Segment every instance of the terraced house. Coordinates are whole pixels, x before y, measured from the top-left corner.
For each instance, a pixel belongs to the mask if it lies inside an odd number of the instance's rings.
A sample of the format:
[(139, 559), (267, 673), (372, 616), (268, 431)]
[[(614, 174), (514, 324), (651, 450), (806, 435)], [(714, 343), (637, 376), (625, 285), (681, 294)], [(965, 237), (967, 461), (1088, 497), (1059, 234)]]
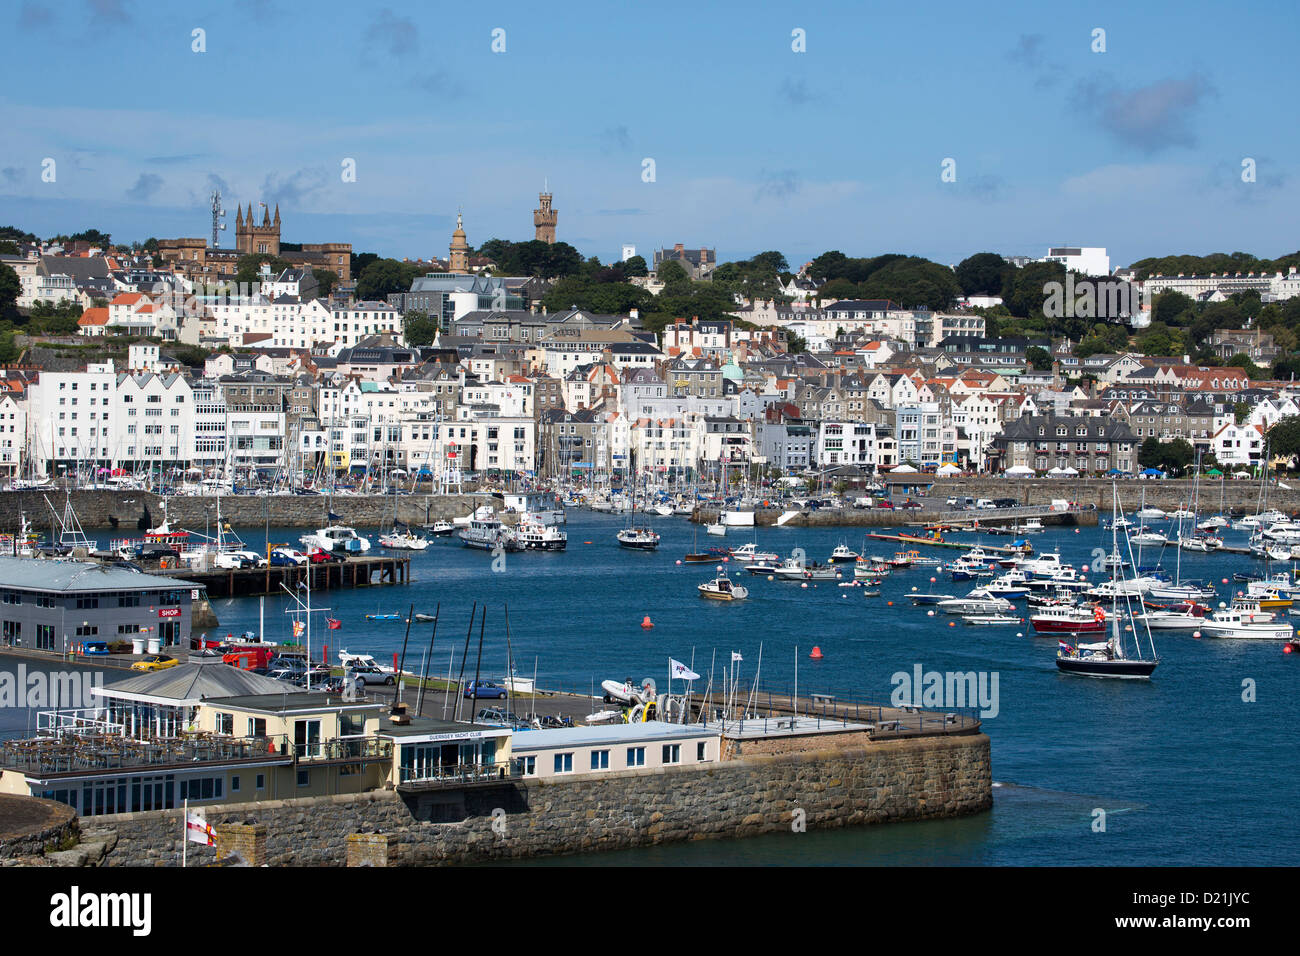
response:
[(1027, 416), (1006, 424), (1001, 434), (994, 438), (991, 465), (998, 472), (1014, 466), (1022, 466), (1038, 471), (1071, 467), (1082, 473), (1107, 471), (1113, 468), (1131, 473), (1136, 465), (1137, 437), (1125, 422), (1092, 417), (1047, 415), (1043, 416)]

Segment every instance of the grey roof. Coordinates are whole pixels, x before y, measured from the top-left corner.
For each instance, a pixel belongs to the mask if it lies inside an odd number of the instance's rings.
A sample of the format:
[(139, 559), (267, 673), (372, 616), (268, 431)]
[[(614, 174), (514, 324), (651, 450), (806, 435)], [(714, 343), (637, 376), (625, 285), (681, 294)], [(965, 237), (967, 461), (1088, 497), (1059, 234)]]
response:
[(9, 588), (69, 592), (162, 590), (175, 588), (192, 589), (197, 586), (183, 580), (89, 562), (9, 557), (0, 557), (0, 586)]
[(147, 697), (180, 701), (192, 701), (205, 699), (273, 695), (280, 698), (287, 694), (298, 694), (306, 692), (289, 684), (228, 665), (218, 659), (184, 663), (165, 669), (143, 673), (103, 688), (102, 693), (107, 696)]
[(532, 730), (512, 736), (513, 751), (548, 750), (556, 748), (609, 744), (613, 745), (714, 735), (721, 733), (717, 726), (706, 728), (698, 724), (679, 725), (656, 721), (641, 723), (596, 725), (579, 727)]
[(267, 678), (258, 679), (271, 685), (269, 690), (209, 697), (207, 702), (227, 706), (236, 709), (280, 714), (292, 711), (338, 709), (380, 709), (385, 705), (377, 699), (360, 699), (346, 702), (341, 695), (318, 691), (307, 691), (294, 687), (286, 694), (283, 682)]

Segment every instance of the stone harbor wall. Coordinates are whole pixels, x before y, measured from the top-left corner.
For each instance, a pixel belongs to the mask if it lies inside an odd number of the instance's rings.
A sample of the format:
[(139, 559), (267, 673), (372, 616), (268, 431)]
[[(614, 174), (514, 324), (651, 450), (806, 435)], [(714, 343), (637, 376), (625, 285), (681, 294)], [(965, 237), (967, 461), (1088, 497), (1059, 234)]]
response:
[[(393, 791), (204, 808), (206, 819), (219, 833), (218, 848), (190, 846), (191, 863), (215, 862), (233, 852), (220, 835), (226, 827), (230, 840), (264, 840), (238, 852), (243, 859), (275, 865), (446, 865), (638, 847), (670, 842), (751, 836), (756, 834), (957, 816), (986, 811), (993, 805), (989, 737), (981, 734), (872, 742), (855, 749), (829, 749), (791, 754), (748, 754), (718, 763), (399, 794)], [(119, 840), (106, 863), (116, 866), (178, 866), (180, 858), (180, 810), (97, 817), (95, 823), (114, 829)]]
[[(328, 524), (327, 514), (330, 509), (347, 524), (363, 528), (376, 528), (391, 522), (394, 511), (394, 496), (277, 495), (273, 496), (221, 496), (221, 517), (237, 530), (244, 531), (263, 526), (316, 528)], [(215, 533), (218, 498), (214, 496), (179, 496), (168, 499), (165, 512), (161, 496), (137, 491), (80, 491), (71, 493), (71, 503), (84, 529), (114, 529), (131, 538), (169, 517), (174, 526), (202, 533)], [(467, 516), (480, 504), (493, 503), (499, 508), (501, 499), (478, 495), (400, 495), (396, 497), (398, 520), (417, 525)], [(46, 496), (61, 517), (65, 499), (64, 492), (0, 492), (0, 531), (13, 531), (19, 528), (20, 512), (48, 537), (52, 519)]]

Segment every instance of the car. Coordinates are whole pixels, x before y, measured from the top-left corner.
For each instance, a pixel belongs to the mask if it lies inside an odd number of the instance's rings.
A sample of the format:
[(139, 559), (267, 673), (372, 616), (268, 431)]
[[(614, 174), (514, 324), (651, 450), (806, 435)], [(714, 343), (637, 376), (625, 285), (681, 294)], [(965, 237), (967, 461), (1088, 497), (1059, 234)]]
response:
[(268, 558), (263, 561), (262, 566), (268, 565), (272, 567), (302, 566), (308, 564), (308, 556), (302, 552), (291, 548), (274, 548)]
[(267, 672), (266, 676), (272, 679), (277, 680), (292, 682), (302, 676), (304, 672), (281, 667), (272, 669)]
[(335, 563), (342, 562), (346, 559), (341, 555), (319, 549), (315, 549), (308, 553), (308, 560), (312, 563)]
[(907, 509), (915, 509), (924, 507), (921, 503), (910, 499), (903, 501), (900, 507)]
[(376, 667), (368, 665), (356, 665), (350, 668), (346, 676), (349, 679), (356, 680), (364, 684), (379, 683), (391, 685), (395, 682), (394, 674), (386, 673)]
[(150, 655), (131, 665), (131, 670), (152, 672), (177, 666), (180, 662), (175, 658), (165, 655)]
[(214, 557), (214, 563), (216, 567), (226, 569), (257, 568), (262, 558), (256, 552), (240, 550), (231, 550), (217, 553)]
[(894, 504), (890, 500), (881, 499), (877, 504), (877, 508), (884, 509), (894, 509)]
[(343, 677), (331, 677), (318, 684), (315, 689), (328, 693), (336, 693), (340, 694), (344, 692), (347, 679)]
[(164, 558), (180, 558), (180, 552), (176, 549), (172, 547), (164, 545), (143, 545), (137, 551), (137, 557), (144, 561), (156, 560), (160, 560)]
[(508, 715), (499, 709), (493, 708), (484, 708), (479, 710), (476, 716), (476, 720), (491, 723), (504, 723), (508, 722)]
[(495, 682), (482, 680), (477, 682), (471, 681), (464, 690), (463, 696), (467, 698), (484, 699), (507, 699), (507, 692), (504, 686)]

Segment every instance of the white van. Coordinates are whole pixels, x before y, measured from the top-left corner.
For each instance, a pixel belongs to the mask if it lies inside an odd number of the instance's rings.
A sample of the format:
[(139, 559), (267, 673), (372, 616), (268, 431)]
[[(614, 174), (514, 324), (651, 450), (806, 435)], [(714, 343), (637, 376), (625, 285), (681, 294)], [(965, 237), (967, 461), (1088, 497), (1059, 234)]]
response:
[(996, 505), (992, 499), (982, 498), (975, 503), (975, 508), (978, 510), (992, 510), (996, 509)]

